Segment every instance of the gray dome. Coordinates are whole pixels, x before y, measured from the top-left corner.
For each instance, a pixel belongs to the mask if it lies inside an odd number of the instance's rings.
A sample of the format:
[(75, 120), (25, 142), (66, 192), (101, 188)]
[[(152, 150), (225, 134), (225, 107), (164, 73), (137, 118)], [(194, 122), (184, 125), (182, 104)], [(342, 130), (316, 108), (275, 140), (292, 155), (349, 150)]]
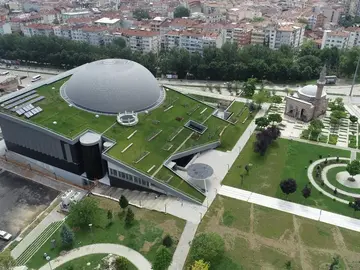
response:
[(69, 102), (79, 107), (90, 111), (108, 114), (115, 114), (127, 111), (132, 112), (139, 112), (151, 109), (157, 106), (164, 99), (164, 94), (156, 79), (149, 70), (137, 63), (129, 60), (119, 59), (108, 59), (97, 61), (81, 66), (70, 78), (63, 87), (62, 96)]
[[(298, 91), (300, 95), (304, 95), (310, 97), (316, 97), (317, 89), (317, 85), (307, 85), (305, 86), (298, 90)], [(323, 88), (322, 96), (326, 95), (326, 93), (324, 89)]]

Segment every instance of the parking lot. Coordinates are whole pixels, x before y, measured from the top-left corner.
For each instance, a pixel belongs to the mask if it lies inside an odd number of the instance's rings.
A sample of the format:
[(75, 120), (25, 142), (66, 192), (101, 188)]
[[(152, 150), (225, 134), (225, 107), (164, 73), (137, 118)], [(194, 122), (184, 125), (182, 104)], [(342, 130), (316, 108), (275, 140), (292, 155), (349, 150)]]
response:
[[(6, 171), (0, 171), (0, 230), (4, 230), (12, 234), (14, 239), (19, 233), (22, 230), (34, 220), (38, 214), (45, 210), (50, 203), (58, 196), (59, 192), (57, 191)], [(0, 252), (7, 243), (0, 239)]]
[(37, 75), (41, 75), (42, 79), (43, 80), (54, 76), (55, 75), (47, 74), (42, 74), (41, 72), (37, 73), (33, 72), (28, 72), (11, 69), (7, 69), (3, 67), (0, 67), (0, 72), (10, 71), (8, 75), (14, 75), (19, 77), (20, 78), (24, 76), (27, 78), (20, 80), (20, 85), (24, 87), (25, 87), (32, 84), (31, 80), (33, 79), (31, 78)]

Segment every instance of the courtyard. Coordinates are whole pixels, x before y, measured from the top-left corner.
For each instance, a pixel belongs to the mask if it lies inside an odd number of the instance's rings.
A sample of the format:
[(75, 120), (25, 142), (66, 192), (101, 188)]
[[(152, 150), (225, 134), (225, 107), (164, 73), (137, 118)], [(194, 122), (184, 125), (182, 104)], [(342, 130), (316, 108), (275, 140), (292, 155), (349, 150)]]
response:
[[(59, 192), (47, 187), (31, 181), (14, 174), (1, 169), (0, 176), (0, 230), (5, 230), (13, 235), (13, 239), (43, 211), (47, 208), (54, 199), (58, 196)], [(8, 243), (0, 239), (0, 250), (2, 250)]]
[(223, 259), (216, 265), (211, 266), (211, 269), (227, 270), (248, 269), (329, 269), (334, 257), (339, 257), (339, 269), (359, 269), (360, 235), (356, 232), (337, 227), (256, 205), (221, 196), (217, 196), (215, 200), (199, 226), (197, 234), (213, 232), (218, 234), (225, 240), (225, 253)]

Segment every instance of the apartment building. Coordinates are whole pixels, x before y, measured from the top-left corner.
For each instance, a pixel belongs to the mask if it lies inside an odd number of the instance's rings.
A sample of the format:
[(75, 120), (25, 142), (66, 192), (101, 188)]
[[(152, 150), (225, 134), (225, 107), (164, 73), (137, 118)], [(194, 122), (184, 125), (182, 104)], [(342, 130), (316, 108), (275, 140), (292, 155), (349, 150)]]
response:
[(36, 36), (49, 36), (54, 35), (54, 33), (53, 26), (48, 24), (30, 24), (22, 26), (22, 31), (24, 35), (25, 36), (29, 37)]
[(192, 53), (196, 52), (203, 53), (204, 48), (211, 47), (215, 47), (220, 48), (224, 43), (222, 38), (222, 34), (220, 32), (210, 31), (203, 31), (196, 29), (191, 28), (184, 30), (172, 30), (165, 34), (164, 43), (164, 49), (183, 48)]
[(284, 22), (279, 24), (275, 26), (269, 26), (266, 30), (266, 37), (268, 44), (271, 49), (279, 49), (283, 45), (287, 45), (293, 48), (298, 48), (302, 45), (304, 37), (305, 28), (305, 24), (296, 23), (292, 23)]
[(8, 22), (2, 21), (4, 22), (0, 22), (0, 35), (9, 34), (13, 33), (12, 32), (10, 24)]
[(227, 42), (236, 43), (240, 46), (242, 46), (249, 45), (251, 42), (252, 30), (246, 28), (246, 26), (233, 23), (225, 26), (224, 28), (226, 32), (226, 40)]
[(349, 43), (350, 33), (345, 31), (337, 31), (325, 30), (323, 34), (322, 42), (321, 45), (321, 49), (326, 48), (336, 47), (339, 49), (343, 49), (349, 47), (353, 47), (355, 43), (356, 45), (358, 42), (355, 33), (350, 40), (354, 43)]
[(65, 12), (61, 14), (62, 19), (65, 23), (68, 19), (75, 18), (79, 18), (90, 17), (91, 13), (91, 12), (87, 10), (83, 10), (81, 11)]
[(265, 33), (264, 29), (260, 28), (254, 28), (256, 29), (252, 29), (251, 34), (251, 39), (250, 44), (253, 45), (264, 45), (265, 41), (266, 34)]
[(37, 14), (35, 15), (29, 14), (31, 13), (25, 13), (27, 14), (22, 14), (15, 17), (12, 17), (10, 20), (10, 24), (12, 32), (21, 32), (22, 30), (22, 26), (26, 24), (33, 23), (35, 24), (43, 22), (42, 21), (42, 16)]
[(349, 32), (349, 37), (348, 41), (347, 48), (350, 48), (360, 46), (360, 27), (350, 27), (345, 30)]
[(160, 49), (160, 45), (161, 41), (160, 32), (154, 31), (149, 30), (151, 29), (147, 29), (141, 28), (143, 29), (127, 29), (121, 30), (122, 36), (125, 40), (127, 44), (131, 49), (132, 51), (149, 52), (158, 53)]

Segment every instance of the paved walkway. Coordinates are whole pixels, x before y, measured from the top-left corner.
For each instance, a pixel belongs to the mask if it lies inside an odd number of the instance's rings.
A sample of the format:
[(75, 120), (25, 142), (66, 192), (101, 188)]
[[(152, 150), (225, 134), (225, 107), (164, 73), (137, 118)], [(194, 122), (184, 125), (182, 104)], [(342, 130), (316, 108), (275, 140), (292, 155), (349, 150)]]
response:
[[(94, 245), (89, 245), (74, 249), (70, 251), (66, 254), (58, 257), (50, 262), (52, 269), (54, 269), (65, 263), (75, 259), (81, 257), (92, 254), (112, 254), (124, 257), (126, 258), (140, 270), (150, 270), (151, 266), (150, 262), (142, 255), (138, 252), (128, 247), (122, 245), (112, 244), (92, 244)], [(51, 270), (51, 269), (48, 263), (39, 269), (42, 270)]]
[(11, 251), (11, 255), (12, 255), (14, 259), (16, 259), (34, 242), (45, 230), (50, 224), (54, 222), (63, 220), (64, 219), (64, 215), (60, 213), (57, 212), (58, 208), (59, 207), (55, 207), (34, 229), (20, 241), (18, 245)]
[(223, 185), (220, 190), (218, 194), (225, 196), (255, 204), (281, 211), (303, 217), (333, 225), (351, 230), (360, 232), (360, 220), (337, 214), (311, 207), (267, 196), (244, 190), (235, 188), (229, 186)]
[[(313, 176), (313, 172), (316, 166), (327, 159), (329, 160), (333, 160), (337, 158), (335, 157), (331, 157), (329, 158), (325, 158), (317, 160), (310, 165), (307, 172), (307, 176), (313, 186), (319, 191), (320, 191), (326, 196), (332, 199), (334, 199), (345, 204), (348, 204), (349, 202), (347, 200), (341, 199), (326, 191), (321, 188), (315, 180)], [(323, 169), (321, 177), (324, 179), (327, 178)], [(350, 160), (346, 158), (341, 158), (341, 159), (345, 159)]]
[(169, 268), (169, 270), (182, 270), (184, 267), (186, 259), (190, 249), (190, 244), (194, 237), (198, 227), (198, 224), (195, 224), (188, 221), (184, 229), (174, 254), (172, 263)]
[[(344, 167), (344, 170), (348, 177), (349, 175), (346, 171), (346, 164), (333, 164), (324, 168), (322, 171), (321, 177), (325, 184), (327, 186), (331, 189), (334, 190), (336, 189), (338, 193), (351, 197), (356, 198), (360, 198), (360, 194), (358, 193), (353, 193), (342, 190), (340, 189), (342, 188), (337, 188), (331, 184), (327, 178), (327, 174), (329, 170), (333, 168)], [(350, 202), (345, 200), (344, 199), (344, 203), (348, 204)], [(346, 179), (344, 180), (346, 181), (351, 182)]]

